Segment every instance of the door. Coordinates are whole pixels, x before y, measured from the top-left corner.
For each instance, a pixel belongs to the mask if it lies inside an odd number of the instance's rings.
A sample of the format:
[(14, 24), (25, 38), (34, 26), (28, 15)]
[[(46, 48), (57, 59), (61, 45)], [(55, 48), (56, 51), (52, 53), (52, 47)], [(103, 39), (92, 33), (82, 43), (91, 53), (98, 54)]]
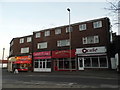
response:
[(80, 70), (84, 70), (84, 58), (82, 58), (78, 57), (78, 69)]

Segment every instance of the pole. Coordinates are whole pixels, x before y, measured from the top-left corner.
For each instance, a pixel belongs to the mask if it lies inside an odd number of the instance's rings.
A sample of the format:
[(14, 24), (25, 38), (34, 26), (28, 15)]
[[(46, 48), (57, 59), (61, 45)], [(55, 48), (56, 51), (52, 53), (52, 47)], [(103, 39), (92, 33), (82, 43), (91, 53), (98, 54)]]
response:
[(70, 18), (70, 9), (69, 8), (67, 9), (69, 12), (69, 36), (70, 46), (69, 50), (70, 48), (69, 52), (70, 50), (70, 65), (69, 63), (70, 67), (70, 72), (72, 70), (71, 57), (71, 31)]
[(2, 67), (3, 69), (3, 65), (4, 55), (5, 48), (3, 48), (3, 52), (2, 59)]

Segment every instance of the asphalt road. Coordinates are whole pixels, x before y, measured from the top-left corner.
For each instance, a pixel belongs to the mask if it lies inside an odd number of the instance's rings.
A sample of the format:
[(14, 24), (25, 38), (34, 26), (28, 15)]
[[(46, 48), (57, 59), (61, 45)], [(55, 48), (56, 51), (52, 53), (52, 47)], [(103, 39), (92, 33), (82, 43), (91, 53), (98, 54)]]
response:
[(98, 72), (94, 71), (76, 72), (60, 72), (46, 73), (42, 73), (26, 72), (19, 72), (19, 74), (15, 74), (7, 72), (8, 71), (4, 69), (2, 73), (2, 88), (119, 88), (118, 83), (118, 74), (116, 72), (112, 71), (107, 72), (103, 71), (102, 72), (96, 71)]

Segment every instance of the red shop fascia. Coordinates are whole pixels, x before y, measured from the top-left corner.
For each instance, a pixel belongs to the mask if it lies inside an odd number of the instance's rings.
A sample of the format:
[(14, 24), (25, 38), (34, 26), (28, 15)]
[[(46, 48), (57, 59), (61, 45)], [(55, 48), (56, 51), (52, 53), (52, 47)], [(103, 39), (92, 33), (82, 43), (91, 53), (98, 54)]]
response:
[[(71, 58), (75, 58), (76, 56), (75, 52), (77, 51), (74, 49), (71, 50), (60, 50), (52, 51), (52, 57), (54, 60), (54, 70), (57, 71), (69, 71), (71, 69), (58, 68), (58, 67), (55, 62), (55, 60), (58, 60), (64, 58), (70, 58), (70, 51), (71, 53)], [(76, 70), (76, 69), (75, 68), (75, 70)]]

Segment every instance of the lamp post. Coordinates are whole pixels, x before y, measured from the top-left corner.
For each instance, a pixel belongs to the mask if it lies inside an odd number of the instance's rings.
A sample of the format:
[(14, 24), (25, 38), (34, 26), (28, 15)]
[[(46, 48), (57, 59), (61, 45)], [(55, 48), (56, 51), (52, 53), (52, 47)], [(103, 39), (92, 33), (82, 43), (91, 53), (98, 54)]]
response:
[(5, 48), (3, 48), (3, 52), (2, 59), (2, 67), (3, 69), (3, 65), (4, 55)]
[(69, 50), (70, 48), (70, 65), (69, 63), (70, 67), (70, 72), (72, 68), (71, 57), (71, 32), (70, 19), (70, 9), (68, 7), (67, 10), (69, 13), (69, 36), (70, 46)]

